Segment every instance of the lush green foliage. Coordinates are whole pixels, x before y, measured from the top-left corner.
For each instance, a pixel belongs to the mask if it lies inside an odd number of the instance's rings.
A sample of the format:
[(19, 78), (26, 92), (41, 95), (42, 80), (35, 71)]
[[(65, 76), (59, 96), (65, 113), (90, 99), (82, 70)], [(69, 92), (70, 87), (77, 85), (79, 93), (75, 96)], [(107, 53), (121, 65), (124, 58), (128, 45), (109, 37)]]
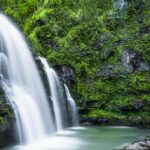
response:
[[(87, 107), (90, 107), (90, 112), (87, 116), (101, 117), (106, 116), (112, 117), (118, 115), (123, 115), (127, 117), (130, 115), (136, 118), (140, 116), (149, 116), (148, 112), (150, 107), (150, 81), (148, 72), (144, 71), (134, 71), (130, 73), (123, 74), (124, 68), (122, 68), (121, 60), (122, 54), (124, 50), (131, 50), (139, 55), (143, 55), (144, 61), (148, 64), (150, 64), (150, 33), (149, 35), (150, 21), (149, 17), (150, 13), (149, 1), (145, 0), (127, 0), (123, 9), (120, 9), (118, 3), (111, 0), (30, 0), (2, 0), (1, 5), (3, 11), (13, 18), (23, 30), (31, 43), (33, 49), (37, 54), (45, 56), (52, 65), (61, 65), (66, 64), (74, 68), (76, 76), (76, 84), (72, 85), (72, 91), (80, 109)], [(99, 72), (103, 71), (106, 65), (118, 66), (114, 71), (116, 75), (112, 77), (100, 76)], [(124, 108), (132, 106), (136, 100), (147, 104), (141, 108), (139, 112), (136, 112), (131, 109), (126, 112), (125, 113)]]

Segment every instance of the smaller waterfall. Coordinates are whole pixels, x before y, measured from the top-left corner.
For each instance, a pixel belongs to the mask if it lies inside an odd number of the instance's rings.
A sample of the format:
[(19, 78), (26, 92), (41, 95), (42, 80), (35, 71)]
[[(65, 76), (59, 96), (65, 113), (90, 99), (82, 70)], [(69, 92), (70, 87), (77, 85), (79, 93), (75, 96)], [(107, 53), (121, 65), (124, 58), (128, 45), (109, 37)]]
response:
[(127, 4), (128, 3), (123, 0), (119, 0), (116, 2), (114, 2), (114, 7), (117, 11), (118, 9), (118, 17), (122, 17), (124, 15), (124, 11), (127, 5)]
[(79, 121), (77, 109), (76, 104), (73, 98), (72, 97), (70, 92), (66, 84), (64, 84), (65, 89), (67, 97), (70, 107), (71, 111), (70, 109), (71, 113), (72, 121), (72, 126), (79, 126)]
[(109, 14), (111, 17), (112, 18), (119, 18), (123, 17), (125, 8), (127, 7), (127, 2), (124, 0), (119, 0), (115, 1), (117, 0), (112, 0), (113, 5), (113, 9), (109, 12)]
[(123, 10), (124, 7), (126, 3), (125, 4), (124, 0), (119, 0), (118, 3), (118, 8), (121, 10)]
[(47, 76), (49, 84), (51, 96), (51, 99), (53, 103), (55, 120), (56, 124), (57, 131), (63, 130), (63, 121), (62, 117), (63, 113), (62, 114), (59, 96), (58, 94), (61, 94), (58, 92), (61, 87), (59, 81), (59, 79), (56, 73), (53, 69), (49, 67), (47, 60), (45, 58), (39, 57), (39, 59), (40, 59)]

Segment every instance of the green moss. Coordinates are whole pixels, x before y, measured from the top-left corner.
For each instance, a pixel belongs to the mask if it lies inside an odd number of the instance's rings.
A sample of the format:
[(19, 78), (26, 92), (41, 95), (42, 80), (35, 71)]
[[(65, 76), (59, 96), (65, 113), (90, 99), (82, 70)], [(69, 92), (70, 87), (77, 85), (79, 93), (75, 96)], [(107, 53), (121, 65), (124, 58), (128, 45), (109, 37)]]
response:
[(124, 116), (123, 115), (112, 112), (99, 109), (91, 109), (90, 111), (86, 116), (86, 117), (95, 118), (99, 118), (114, 119), (123, 119), (126, 117)]
[(4, 124), (2, 123), (4, 122), (2, 117), (0, 117), (0, 124)]

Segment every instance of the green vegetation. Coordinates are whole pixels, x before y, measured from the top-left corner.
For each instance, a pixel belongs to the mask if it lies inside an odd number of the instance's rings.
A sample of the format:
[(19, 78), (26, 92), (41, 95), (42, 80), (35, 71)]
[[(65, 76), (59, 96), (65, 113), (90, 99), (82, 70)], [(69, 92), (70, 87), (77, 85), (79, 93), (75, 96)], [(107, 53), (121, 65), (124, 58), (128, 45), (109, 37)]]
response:
[[(14, 19), (24, 32), (31, 44), (34, 52), (47, 58), (50, 64), (54, 65), (67, 65), (72, 67), (75, 72), (75, 85), (70, 85), (74, 97), (77, 101), (80, 110), (89, 109), (83, 116), (99, 118), (103, 117), (110, 118), (120, 118), (125, 117), (130, 120), (143, 120), (150, 121), (150, 115), (149, 111), (150, 105), (150, 77), (149, 72), (150, 68), (143, 67), (144, 69), (139, 68), (143, 64), (150, 65), (150, 36), (149, 32), (150, 28), (150, 5), (148, 0), (126, 0), (123, 9), (120, 9), (119, 0), (115, 0), (114, 4), (112, 0), (31, 0), (1, 0), (0, 5), (4, 12)], [(127, 70), (123, 65), (122, 59), (124, 50), (137, 55), (131, 60), (130, 64), (133, 68), (132, 72)]]
[(112, 119), (125, 119), (125, 116), (115, 113), (107, 111), (106, 111), (99, 109), (92, 109), (89, 111), (91, 112), (86, 115), (85, 116), (85, 117), (89, 116), (87, 117), (93, 118), (97, 118)]

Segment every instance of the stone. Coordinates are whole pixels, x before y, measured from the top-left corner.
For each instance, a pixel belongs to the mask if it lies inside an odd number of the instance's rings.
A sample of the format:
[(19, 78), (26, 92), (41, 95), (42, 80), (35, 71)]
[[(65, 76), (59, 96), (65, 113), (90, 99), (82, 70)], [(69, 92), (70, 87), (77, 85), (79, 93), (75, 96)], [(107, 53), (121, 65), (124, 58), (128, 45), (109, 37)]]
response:
[(150, 147), (149, 147), (145, 141), (141, 142), (138, 142), (130, 145), (125, 149), (128, 150), (149, 150)]
[(145, 139), (135, 142), (123, 148), (125, 150), (150, 150), (150, 138), (148, 135)]
[(150, 70), (150, 66), (145, 62), (143, 57), (144, 57), (142, 53), (136, 54), (138, 53), (136, 53), (131, 50), (124, 50), (122, 54), (121, 63), (122, 61), (122, 66), (126, 71), (127, 73), (131, 73), (137, 71), (148, 71)]
[(65, 83), (69, 83), (68, 82), (71, 84), (75, 84), (75, 73), (73, 68), (67, 65), (56, 65), (58, 66), (54, 66), (54, 68), (62, 81)]
[(127, 50), (123, 51), (121, 60), (123, 68), (125, 68), (128, 73), (129, 73), (133, 72), (133, 68), (134, 69), (131, 63), (132, 59), (135, 57), (135, 53), (131, 51)]

